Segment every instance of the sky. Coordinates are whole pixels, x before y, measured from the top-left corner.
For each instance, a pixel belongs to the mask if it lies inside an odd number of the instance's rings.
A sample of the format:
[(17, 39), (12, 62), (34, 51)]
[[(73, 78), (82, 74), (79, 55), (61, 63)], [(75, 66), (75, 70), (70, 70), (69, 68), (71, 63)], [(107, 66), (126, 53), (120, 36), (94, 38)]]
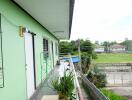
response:
[(89, 39), (92, 41), (97, 41), (95, 40), (102, 41), (115, 41), (120, 42), (124, 40), (126, 39), (124, 38), (132, 39), (132, 0), (75, 0), (75, 4), (73, 18), (72, 27), (71, 36), (70, 40), (75, 40), (80, 38), (85, 39)]

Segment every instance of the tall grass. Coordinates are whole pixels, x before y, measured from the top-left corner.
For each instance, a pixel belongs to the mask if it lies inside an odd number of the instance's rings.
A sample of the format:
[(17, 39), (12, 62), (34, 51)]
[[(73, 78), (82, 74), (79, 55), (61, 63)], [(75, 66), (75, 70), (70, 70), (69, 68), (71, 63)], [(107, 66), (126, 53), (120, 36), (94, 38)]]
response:
[(122, 96), (120, 96), (116, 94), (115, 93), (105, 89), (100, 89), (102, 93), (106, 96), (111, 100), (126, 100), (126, 98)]

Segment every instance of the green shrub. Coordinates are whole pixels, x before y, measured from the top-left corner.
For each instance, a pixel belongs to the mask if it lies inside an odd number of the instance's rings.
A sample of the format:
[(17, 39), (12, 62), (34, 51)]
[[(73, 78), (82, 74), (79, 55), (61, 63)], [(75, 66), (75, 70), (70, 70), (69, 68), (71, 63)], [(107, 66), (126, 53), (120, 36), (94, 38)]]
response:
[(65, 100), (68, 100), (65, 98), (71, 97), (69, 98), (74, 98), (73, 95), (73, 93), (72, 93), (74, 89), (74, 84), (73, 80), (74, 82), (74, 77), (72, 73), (67, 74), (65, 71), (63, 78), (62, 76), (59, 81), (58, 79), (53, 81), (52, 80), (52, 85), (54, 88), (54, 89), (58, 91), (58, 93), (62, 94), (63, 95), (64, 95)]
[(105, 89), (100, 89), (102, 93), (106, 96), (111, 100), (126, 100), (126, 98), (122, 96), (120, 96), (116, 94), (115, 93)]
[(97, 87), (100, 88), (105, 87), (107, 82), (106, 79), (106, 74), (105, 73), (101, 73), (99, 69), (98, 70), (97, 66), (96, 66), (92, 68), (89, 72), (87, 76), (87, 77), (89, 80), (90, 81)]

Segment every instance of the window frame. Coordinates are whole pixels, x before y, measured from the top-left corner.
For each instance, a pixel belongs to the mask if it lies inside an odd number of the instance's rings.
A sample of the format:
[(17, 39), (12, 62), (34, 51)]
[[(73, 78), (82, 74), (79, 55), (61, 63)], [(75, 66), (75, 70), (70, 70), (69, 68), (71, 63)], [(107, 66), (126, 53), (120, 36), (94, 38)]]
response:
[(43, 38), (43, 48), (44, 58), (48, 58), (49, 56), (49, 40), (47, 38)]
[(58, 43), (55, 43), (56, 55), (58, 55), (58, 51), (59, 47), (58, 49)]

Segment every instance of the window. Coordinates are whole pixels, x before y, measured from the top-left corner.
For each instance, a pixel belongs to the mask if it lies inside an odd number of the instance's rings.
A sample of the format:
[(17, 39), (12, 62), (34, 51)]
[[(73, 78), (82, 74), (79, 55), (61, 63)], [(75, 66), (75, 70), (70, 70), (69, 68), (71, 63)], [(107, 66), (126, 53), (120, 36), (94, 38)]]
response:
[(58, 54), (58, 45), (59, 44), (55, 43), (56, 53), (57, 56)]
[(44, 38), (43, 41), (43, 47), (44, 57), (48, 57), (49, 55), (48, 42), (48, 40)]

